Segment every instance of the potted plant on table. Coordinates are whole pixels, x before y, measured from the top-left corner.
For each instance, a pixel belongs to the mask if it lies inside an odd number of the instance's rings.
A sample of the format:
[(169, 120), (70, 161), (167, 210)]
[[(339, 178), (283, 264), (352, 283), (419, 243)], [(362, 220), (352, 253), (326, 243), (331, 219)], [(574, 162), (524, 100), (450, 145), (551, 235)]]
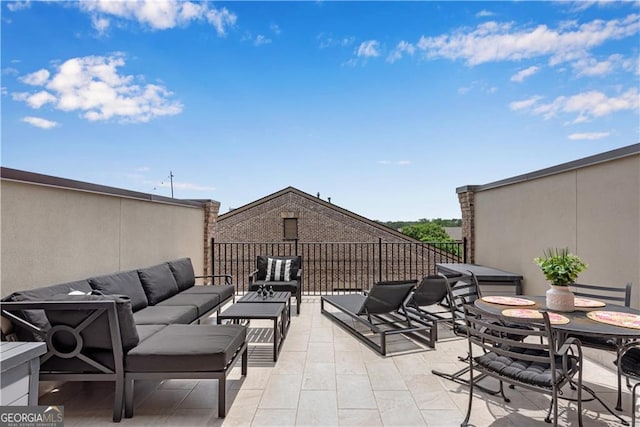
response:
[(574, 310), (574, 297), (568, 286), (574, 283), (580, 273), (588, 267), (578, 256), (570, 252), (568, 248), (558, 249), (547, 249), (542, 257), (537, 257), (533, 260), (541, 269), (546, 279), (550, 281), (550, 288), (546, 293), (546, 307), (551, 310), (569, 312)]

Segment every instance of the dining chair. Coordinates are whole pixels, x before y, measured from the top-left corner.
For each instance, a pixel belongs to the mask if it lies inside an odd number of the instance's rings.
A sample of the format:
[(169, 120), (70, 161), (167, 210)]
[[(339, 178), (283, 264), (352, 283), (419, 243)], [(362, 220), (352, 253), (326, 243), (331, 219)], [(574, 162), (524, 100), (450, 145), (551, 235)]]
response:
[[(443, 279), (447, 289), (447, 303), (451, 312), (450, 319), (453, 333), (458, 337), (467, 338), (467, 325), (465, 319), (465, 306), (473, 304), (475, 300), (481, 298), (481, 293), (477, 279), (474, 273), (470, 272), (468, 276), (446, 276), (441, 273), (437, 273)], [(454, 382), (461, 384), (469, 385), (471, 380), (464, 377), (472, 370), (473, 362), (469, 353), (465, 356), (458, 356), (458, 360), (462, 362), (472, 362), (462, 368), (452, 373), (449, 373), (436, 370), (432, 370), (433, 374)], [(477, 384), (478, 388), (490, 394), (494, 395), (500, 393), (500, 390), (493, 390)], [(452, 285), (449, 279), (456, 279), (456, 282)], [(483, 377), (477, 377), (476, 382), (480, 381)]]
[(636, 425), (635, 419), (636, 417), (636, 392), (639, 385), (640, 387), (640, 342), (636, 341), (633, 341), (621, 347), (618, 362), (619, 370), (628, 378), (626, 379), (632, 378), (639, 381), (632, 387), (632, 398), (631, 403), (632, 407), (631, 411), (632, 423), (632, 427)]
[[(571, 285), (574, 296), (594, 299), (609, 304), (623, 305), (630, 308), (632, 284), (628, 283), (622, 287), (606, 286), (602, 285), (580, 284), (575, 283)], [(567, 336), (574, 337), (580, 340), (583, 347), (615, 352), (617, 356), (613, 363), (617, 365), (618, 391), (616, 410), (622, 410), (622, 376), (620, 360), (622, 349), (627, 342), (627, 340), (608, 337), (583, 335), (571, 333)], [(629, 379), (626, 386), (630, 387)]]
[[(584, 386), (582, 382), (583, 361), (580, 340), (573, 338), (568, 338), (557, 346), (554, 340), (549, 338), (554, 336), (548, 314), (542, 311), (542, 318), (532, 323), (532, 319), (519, 319), (488, 315), (472, 305), (464, 305), (468, 341), (470, 384), (467, 412), (461, 426), (468, 426), (471, 414), (475, 382), (474, 371), (499, 380), (499, 392), (506, 403), (510, 401), (504, 394), (503, 382), (509, 384), (551, 395), (551, 404), (545, 421), (549, 423), (553, 421), (554, 426), (558, 426), (558, 400), (562, 394), (561, 389), (568, 384), (574, 385), (577, 391), (577, 412), (579, 426), (582, 426), (582, 394), (585, 390), (594, 398), (602, 402), (589, 388)], [(577, 375), (577, 383), (573, 380)]]

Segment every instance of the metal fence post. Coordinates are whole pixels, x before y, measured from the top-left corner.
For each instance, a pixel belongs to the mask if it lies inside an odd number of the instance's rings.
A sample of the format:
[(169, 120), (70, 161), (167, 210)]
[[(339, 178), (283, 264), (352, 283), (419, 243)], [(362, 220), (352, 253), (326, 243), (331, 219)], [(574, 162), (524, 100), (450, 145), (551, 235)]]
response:
[(212, 237), (211, 240), (211, 274), (214, 275), (215, 273), (215, 260), (214, 262), (215, 256), (215, 238)]
[(379, 276), (378, 281), (381, 282), (382, 280), (382, 239), (383, 238), (379, 237), (378, 242), (378, 258)]

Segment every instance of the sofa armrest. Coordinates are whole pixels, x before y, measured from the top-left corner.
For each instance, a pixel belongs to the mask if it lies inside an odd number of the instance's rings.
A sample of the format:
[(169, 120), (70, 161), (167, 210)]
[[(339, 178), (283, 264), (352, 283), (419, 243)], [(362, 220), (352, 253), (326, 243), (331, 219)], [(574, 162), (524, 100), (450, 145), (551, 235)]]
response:
[(249, 286), (257, 280), (258, 269), (256, 269), (249, 274), (248, 280)]
[[(212, 278), (210, 279), (219, 278), (224, 278), (225, 280), (225, 284), (229, 285), (233, 284), (233, 276), (225, 274), (220, 274), (218, 275), (205, 275), (195, 276), (196, 279), (201, 278)], [(209, 283), (205, 283), (205, 285), (214, 285), (213, 280)]]
[[(42, 365), (53, 356), (64, 357), (65, 359), (76, 358), (92, 366), (99, 372), (105, 374), (112, 374), (114, 370), (91, 358), (83, 352), (84, 346), (78, 345), (69, 347), (67, 343), (61, 348), (56, 348), (55, 344), (58, 340), (52, 337), (62, 330), (65, 339), (72, 339), (77, 343), (83, 344), (83, 340), (80, 336), (81, 332), (104, 317), (102, 314), (106, 313), (108, 335), (101, 337), (113, 356), (116, 372), (123, 372), (123, 357), (124, 353), (116, 303), (113, 299), (97, 301), (36, 301), (2, 302), (1, 307), (2, 315), (11, 321), (14, 328), (22, 328), (34, 334), (34, 341), (43, 341), (47, 343), (47, 353), (41, 357), (40, 361)], [(37, 326), (21, 317), (19, 313), (26, 310), (52, 311), (76, 314), (83, 319), (75, 326), (55, 325), (48, 329)], [(41, 370), (42, 375), (47, 373)]]

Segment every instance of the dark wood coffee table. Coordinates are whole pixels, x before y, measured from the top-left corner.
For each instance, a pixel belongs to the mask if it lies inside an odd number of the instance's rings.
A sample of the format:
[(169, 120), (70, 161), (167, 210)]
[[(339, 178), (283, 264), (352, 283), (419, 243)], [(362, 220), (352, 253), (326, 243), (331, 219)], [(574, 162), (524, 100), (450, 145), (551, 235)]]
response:
[(273, 321), (273, 361), (277, 361), (278, 355), (289, 325), (289, 311), (285, 302), (256, 302), (248, 303), (237, 303), (230, 306), (217, 316), (217, 323), (221, 324), (223, 320), (230, 320), (234, 323), (238, 323), (242, 320), (260, 319)]
[(287, 303), (287, 313), (286, 320), (287, 322), (285, 330), (288, 330), (291, 319), (291, 292), (284, 291), (274, 292), (274, 294), (270, 296), (264, 296), (260, 295), (256, 292), (252, 291), (253, 292), (248, 292), (236, 301), (236, 303)]

